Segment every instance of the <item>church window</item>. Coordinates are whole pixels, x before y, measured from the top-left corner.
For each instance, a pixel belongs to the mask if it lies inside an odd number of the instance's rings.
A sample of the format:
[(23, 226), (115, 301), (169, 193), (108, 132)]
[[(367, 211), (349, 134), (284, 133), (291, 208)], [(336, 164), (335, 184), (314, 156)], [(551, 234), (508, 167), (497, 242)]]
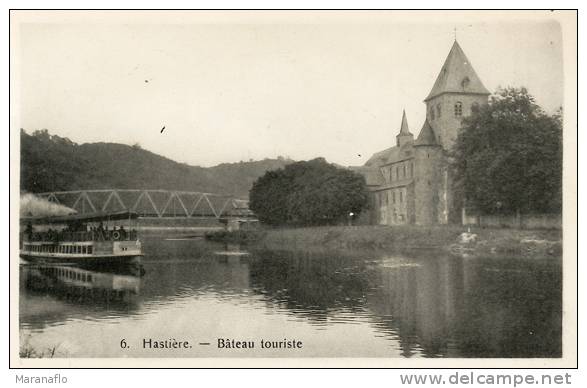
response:
[(403, 176), (405, 179), (406, 175), (406, 166), (404, 163), (403, 168)]
[(396, 201), (396, 194), (394, 190), (392, 193), (392, 201), (395, 205)]
[(436, 107), (437, 113), (437, 117), (440, 118), (441, 116), (441, 105), (439, 104), (438, 103)]
[(432, 121), (433, 119), (434, 121), (435, 117), (434, 107), (431, 107), (430, 110), (430, 117)]
[(462, 103), (460, 102), (456, 102), (456, 104), (454, 106), (454, 113), (455, 117), (461, 117), (462, 115)]
[(414, 164), (412, 161), (410, 164), (410, 177), (413, 177), (414, 175)]
[(396, 166), (396, 179), (399, 179), (399, 166)]
[(403, 202), (403, 191), (400, 191), (399, 194), (399, 199), (400, 203)]

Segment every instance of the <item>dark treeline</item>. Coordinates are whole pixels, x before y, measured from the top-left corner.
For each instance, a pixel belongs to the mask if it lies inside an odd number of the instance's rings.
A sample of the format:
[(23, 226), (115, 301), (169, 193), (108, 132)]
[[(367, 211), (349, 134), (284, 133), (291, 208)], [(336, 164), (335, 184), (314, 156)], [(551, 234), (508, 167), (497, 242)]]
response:
[(161, 189), (193, 191), (201, 191), (232, 195), (242, 198), (247, 198), (253, 182), (268, 170), (281, 168), (292, 161), (283, 158), (235, 163), (227, 163), (208, 168), (193, 166), (176, 162), (136, 146), (112, 143), (95, 143), (77, 144), (68, 139), (49, 134), (47, 130), (35, 131), (31, 136), (21, 129), (21, 191), (28, 192), (62, 191), (84, 189)]

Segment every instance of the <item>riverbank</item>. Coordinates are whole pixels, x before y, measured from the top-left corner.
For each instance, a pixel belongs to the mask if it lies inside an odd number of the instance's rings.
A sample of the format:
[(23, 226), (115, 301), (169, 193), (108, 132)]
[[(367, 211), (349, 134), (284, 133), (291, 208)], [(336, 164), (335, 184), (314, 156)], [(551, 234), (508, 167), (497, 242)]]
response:
[(293, 228), (268, 228), (252, 231), (222, 232), (208, 235), (211, 240), (250, 244), (269, 249), (281, 249), (285, 247), (293, 249), (310, 249), (314, 248), (339, 250), (343, 249), (378, 249), (404, 251), (418, 249), (440, 249), (451, 253), (476, 255), (507, 254), (529, 256), (560, 256), (562, 252), (562, 232), (558, 230), (534, 230), (491, 228), (471, 228), (453, 225), (418, 226), (414, 225), (390, 226), (371, 226), (336, 226)]

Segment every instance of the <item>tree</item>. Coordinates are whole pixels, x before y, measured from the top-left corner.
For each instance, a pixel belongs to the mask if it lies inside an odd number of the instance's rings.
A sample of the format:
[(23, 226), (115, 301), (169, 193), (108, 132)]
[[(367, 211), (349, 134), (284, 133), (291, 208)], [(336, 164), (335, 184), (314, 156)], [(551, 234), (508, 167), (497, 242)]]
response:
[(486, 213), (504, 213), (561, 212), (562, 201), (562, 111), (550, 116), (541, 109), (525, 88), (505, 88), (492, 96), (488, 104), (480, 107), (474, 107), (471, 116), (463, 120), (463, 127), (456, 140), (452, 153), (458, 195), (467, 200), (467, 206), (476, 208)]
[(279, 170), (269, 171), (255, 182), (250, 192), (250, 208), (258, 216), (261, 221), (271, 225), (318, 225), (331, 224), (346, 220), (350, 213), (358, 214), (367, 206), (367, 192), (364, 177), (352, 171), (329, 164), (322, 157), (313, 160), (293, 163)]

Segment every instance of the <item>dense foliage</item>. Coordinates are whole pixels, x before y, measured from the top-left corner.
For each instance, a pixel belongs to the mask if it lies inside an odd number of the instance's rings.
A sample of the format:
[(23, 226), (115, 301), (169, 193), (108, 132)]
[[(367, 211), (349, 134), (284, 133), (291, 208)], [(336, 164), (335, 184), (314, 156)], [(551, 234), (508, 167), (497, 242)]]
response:
[(329, 164), (322, 157), (313, 160), (293, 163), (282, 169), (267, 172), (254, 183), (250, 193), (250, 207), (262, 222), (272, 225), (318, 225), (331, 224), (348, 220), (349, 214), (358, 215), (367, 206), (367, 194), (364, 177), (352, 171)]
[(462, 198), (467, 200), (467, 207), (473, 207), (486, 213), (537, 213), (560, 212), (562, 204), (562, 111), (550, 117), (536, 104), (534, 98), (524, 89), (509, 88), (500, 91), (491, 97), (488, 105), (474, 108), (471, 116), (464, 120), (464, 125), (456, 141), (453, 151), (455, 174)]
[(176, 162), (143, 149), (137, 145), (131, 146), (112, 143), (94, 143), (78, 145), (68, 139), (49, 134), (47, 130), (35, 131), (31, 136), (21, 129), (21, 190), (27, 192), (38, 192), (86, 189), (157, 189), (201, 191), (234, 195), (241, 198), (246, 198), (254, 181), (268, 170), (282, 167), (292, 162), (282, 158), (219, 165), (207, 168), (192, 166)]

